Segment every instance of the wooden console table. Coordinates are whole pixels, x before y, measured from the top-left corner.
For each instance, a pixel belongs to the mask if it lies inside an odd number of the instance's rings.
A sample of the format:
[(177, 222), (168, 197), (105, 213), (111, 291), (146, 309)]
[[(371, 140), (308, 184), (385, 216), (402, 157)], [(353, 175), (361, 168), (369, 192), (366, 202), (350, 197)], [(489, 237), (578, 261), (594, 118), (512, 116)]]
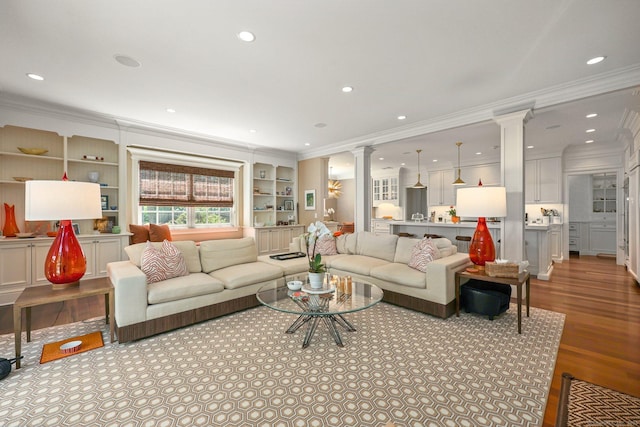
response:
[(522, 301), (522, 286), (526, 284), (526, 314), (529, 318), (530, 306), (530, 275), (528, 271), (521, 272), (517, 278), (492, 277), (487, 275), (483, 269), (475, 273), (471, 273), (465, 270), (455, 272), (456, 313), (456, 316), (459, 317), (460, 305), (460, 282), (461, 278), (473, 279), (486, 282), (501, 284), (513, 285), (517, 287), (517, 304), (518, 326), (518, 333), (521, 333)]
[(112, 343), (114, 340), (114, 319), (113, 321), (115, 297), (113, 287), (108, 278), (97, 278), (79, 282), (79, 286), (71, 287), (65, 289), (53, 290), (51, 285), (47, 285), (25, 288), (13, 305), (13, 313), (16, 360), (16, 369), (20, 368), (21, 344), (22, 322), (22, 309), (26, 308), (26, 330), (27, 342), (31, 342), (31, 308), (37, 306), (55, 302), (60, 302), (82, 298), (97, 295), (105, 295), (105, 311), (106, 323), (110, 325), (110, 338)]

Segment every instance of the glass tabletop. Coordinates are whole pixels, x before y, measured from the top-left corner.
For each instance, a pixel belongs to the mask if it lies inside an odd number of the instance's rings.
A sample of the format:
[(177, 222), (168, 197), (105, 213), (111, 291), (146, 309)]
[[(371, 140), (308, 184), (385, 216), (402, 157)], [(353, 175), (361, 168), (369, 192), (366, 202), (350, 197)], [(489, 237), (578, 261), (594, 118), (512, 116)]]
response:
[(340, 289), (336, 289), (332, 292), (317, 294), (308, 293), (302, 290), (298, 291), (292, 291), (286, 286), (266, 285), (259, 289), (256, 296), (260, 303), (275, 310), (295, 314), (322, 315), (333, 315), (359, 311), (370, 307), (381, 301), (384, 293), (378, 286), (353, 281), (349, 294)]

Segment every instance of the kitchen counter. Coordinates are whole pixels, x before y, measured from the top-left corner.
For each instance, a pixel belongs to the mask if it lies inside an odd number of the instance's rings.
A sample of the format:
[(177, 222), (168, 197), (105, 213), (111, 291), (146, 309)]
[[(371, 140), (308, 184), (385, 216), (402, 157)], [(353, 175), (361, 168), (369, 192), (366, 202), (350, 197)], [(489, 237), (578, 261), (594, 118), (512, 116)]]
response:
[[(430, 227), (453, 228), (468, 228), (475, 229), (477, 225), (477, 221), (469, 222), (462, 222), (458, 223), (446, 222), (432, 222), (424, 221), (420, 222), (410, 221), (388, 221), (392, 227), (402, 226), (423, 227)], [(491, 229), (499, 229), (501, 225), (501, 222), (487, 222), (487, 227)]]

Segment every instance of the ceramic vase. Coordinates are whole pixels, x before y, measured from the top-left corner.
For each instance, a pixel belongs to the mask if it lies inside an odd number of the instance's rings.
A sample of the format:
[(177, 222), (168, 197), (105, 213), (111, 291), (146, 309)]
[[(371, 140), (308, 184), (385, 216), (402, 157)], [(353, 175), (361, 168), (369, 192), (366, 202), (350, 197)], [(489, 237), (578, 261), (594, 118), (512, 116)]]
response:
[(15, 205), (9, 205), (6, 203), (4, 203), (5, 215), (5, 223), (3, 229), (3, 235), (9, 237), (15, 237), (20, 231), (17, 225), (15, 215)]
[(318, 289), (322, 288), (325, 274), (323, 273), (317, 273), (309, 272), (308, 274), (310, 287), (314, 289)]
[(453, 223), (459, 223), (460, 221), (460, 217), (458, 216), (451, 216), (451, 219)]

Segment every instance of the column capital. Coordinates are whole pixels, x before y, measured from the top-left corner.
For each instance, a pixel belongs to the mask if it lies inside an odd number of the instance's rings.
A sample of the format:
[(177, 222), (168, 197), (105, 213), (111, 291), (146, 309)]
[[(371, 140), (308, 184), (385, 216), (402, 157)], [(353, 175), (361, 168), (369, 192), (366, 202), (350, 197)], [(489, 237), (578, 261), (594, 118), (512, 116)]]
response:
[(370, 156), (375, 150), (376, 149), (371, 146), (358, 146), (360, 147), (356, 147), (351, 150), (351, 153), (355, 155), (361, 155)]
[(505, 114), (497, 115), (492, 118), (497, 124), (502, 125), (508, 122), (515, 121), (519, 121), (525, 124), (529, 119), (533, 117), (532, 109), (526, 109)]

